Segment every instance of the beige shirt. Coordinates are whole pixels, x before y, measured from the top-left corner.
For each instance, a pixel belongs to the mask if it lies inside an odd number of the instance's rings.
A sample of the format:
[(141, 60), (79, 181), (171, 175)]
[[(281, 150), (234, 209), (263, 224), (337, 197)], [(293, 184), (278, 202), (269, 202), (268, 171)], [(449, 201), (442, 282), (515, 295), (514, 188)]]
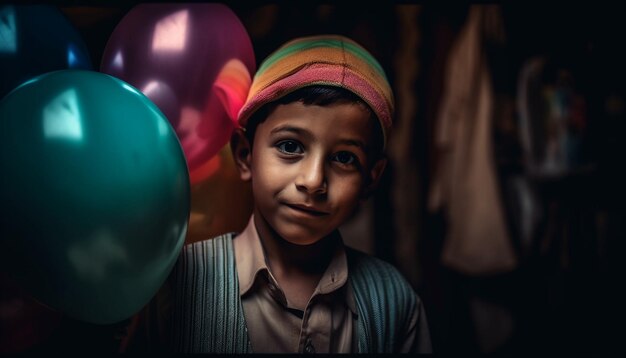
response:
[(245, 230), (232, 241), (234, 249), (242, 303), (252, 349), (256, 353), (347, 353), (356, 351), (356, 344), (354, 334), (354, 319), (358, 316), (352, 291), (347, 281), (348, 275), (347, 259), (342, 240), (338, 237), (333, 256), (304, 311), (295, 308), (289, 303), (267, 264), (263, 248), (252, 217)]
[[(348, 269), (346, 251), (341, 238), (338, 234), (333, 256), (304, 311), (292, 307), (272, 274), (266, 261), (263, 248), (252, 217), (245, 230), (233, 239), (234, 254), (240, 289), (240, 293), (248, 335), (253, 353), (346, 353), (357, 352), (356, 320), (358, 316), (354, 294), (348, 280)], [(132, 320), (128, 335), (122, 343), (121, 352), (143, 352), (158, 353), (168, 349), (163, 345), (167, 340), (167, 331), (171, 294), (167, 280), (153, 300)], [(421, 302), (411, 314), (408, 327), (397, 340), (401, 342), (400, 352), (431, 353), (431, 348), (429, 332), (423, 306)]]
[[(348, 266), (346, 253), (343, 241), (338, 234), (333, 257), (330, 262), (304, 311), (294, 308), (287, 300), (277, 281), (272, 274), (267, 263), (262, 245), (252, 216), (247, 226), (241, 234), (234, 238), (233, 243), (241, 297), (250, 342), (254, 353), (348, 353), (357, 352), (357, 343), (356, 322), (358, 315), (353, 291), (348, 281)], [(401, 342), (400, 353), (416, 352), (431, 353), (430, 337), (423, 306), (421, 302), (411, 314), (408, 327), (397, 339)]]

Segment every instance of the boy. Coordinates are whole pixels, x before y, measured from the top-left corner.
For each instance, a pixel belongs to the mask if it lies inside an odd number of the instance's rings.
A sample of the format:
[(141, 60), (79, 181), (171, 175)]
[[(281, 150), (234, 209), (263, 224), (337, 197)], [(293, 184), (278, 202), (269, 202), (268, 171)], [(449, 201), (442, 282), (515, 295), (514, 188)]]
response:
[(268, 57), (260, 66), (238, 120), (241, 127), (233, 135), (231, 146), (242, 180), (251, 181), (255, 205), (248, 226), (239, 234), (232, 233), (186, 246), (166, 286), (172, 296), (162, 301), (172, 309), (165, 317), (168, 328), (159, 328), (168, 338), (168, 347), (184, 352), (267, 353), (431, 352), (430, 338), (424, 310), (420, 300), (398, 271), (390, 265), (344, 246), (337, 228), (346, 221), (374, 189), (385, 167), (383, 153), (393, 114), (393, 95), (381, 66), (364, 48), (344, 36), (327, 35), (301, 38), (288, 42)]

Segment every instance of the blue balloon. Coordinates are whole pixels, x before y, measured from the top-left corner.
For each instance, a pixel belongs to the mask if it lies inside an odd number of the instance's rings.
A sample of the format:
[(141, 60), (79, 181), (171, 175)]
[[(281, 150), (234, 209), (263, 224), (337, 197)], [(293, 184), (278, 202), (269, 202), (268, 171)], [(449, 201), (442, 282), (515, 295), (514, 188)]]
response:
[(79, 69), (92, 70), (92, 63), (87, 48), (80, 34), (57, 7), (49, 5), (0, 5), (0, 98), (24, 82), (34, 77), (51, 71), (69, 69)]
[(119, 79), (95, 71), (61, 70), (39, 76), (19, 86), (0, 101), (0, 203), (2, 211), (0, 218), (0, 267), (39, 301), (76, 319), (92, 323), (107, 324), (122, 321), (139, 311), (154, 295), (169, 274), (184, 243), (190, 208), (190, 186), (186, 160), (176, 134), (160, 110), (141, 92)]

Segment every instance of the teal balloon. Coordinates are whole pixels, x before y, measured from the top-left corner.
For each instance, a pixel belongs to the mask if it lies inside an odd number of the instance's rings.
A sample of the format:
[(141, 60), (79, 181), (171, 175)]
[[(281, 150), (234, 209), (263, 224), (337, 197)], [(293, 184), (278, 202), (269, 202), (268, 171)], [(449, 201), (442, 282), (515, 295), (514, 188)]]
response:
[(137, 313), (154, 295), (171, 271), (184, 242), (190, 207), (190, 190), (187, 166), (181, 146), (167, 119), (151, 101), (131, 85), (103, 73), (80, 70), (61, 70), (41, 75), (17, 87), (0, 101), (0, 201), (2, 208), (0, 235), (0, 266), (39, 301), (78, 320), (100, 324), (119, 322)]

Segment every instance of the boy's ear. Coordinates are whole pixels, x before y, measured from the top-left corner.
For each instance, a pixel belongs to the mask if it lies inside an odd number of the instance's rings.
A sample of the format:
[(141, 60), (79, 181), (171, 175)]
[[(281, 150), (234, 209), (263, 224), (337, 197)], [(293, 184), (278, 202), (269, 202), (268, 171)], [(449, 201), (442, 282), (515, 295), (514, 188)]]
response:
[(235, 163), (240, 174), (240, 178), (245, 181), (251, 180), (251, 147), (243, 129), (239, 128), (236, 128), (231, 137), (230, 143), (231, 149)]
[(370, 171), (366, 174), (369, 175), (369, 180), (364, 190), (362, 201), (364, 201), (369, 198), (374, 191), (377, 187), (379, 183), (381, 177), (387, 164), (387, 158), (379, 158), (370, 169)]

